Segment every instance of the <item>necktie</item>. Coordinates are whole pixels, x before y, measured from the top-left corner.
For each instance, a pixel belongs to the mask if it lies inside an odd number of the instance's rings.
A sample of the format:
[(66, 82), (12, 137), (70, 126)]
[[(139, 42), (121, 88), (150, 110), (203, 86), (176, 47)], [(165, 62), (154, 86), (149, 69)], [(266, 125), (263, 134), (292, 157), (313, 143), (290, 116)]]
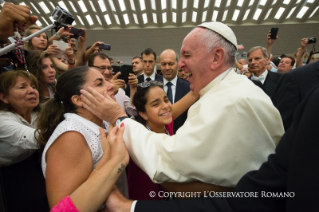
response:
[(146, 78), (147, 83), (148, 82), (151, 81), (151, 78)]
[(167, 94), (168, 98), (172, 105), (174, 103), (173, 100), (172, 91), (171, 87), (172, 83), (171, 82), (167, 82), (166, 85), (168, 89), (167, 90)]
[(257, 77), (253, 75), (252, 75), (251, 79), (254, 80), (256, 80), (261, 82), (266, 78), (262, 75), (261, 75)]

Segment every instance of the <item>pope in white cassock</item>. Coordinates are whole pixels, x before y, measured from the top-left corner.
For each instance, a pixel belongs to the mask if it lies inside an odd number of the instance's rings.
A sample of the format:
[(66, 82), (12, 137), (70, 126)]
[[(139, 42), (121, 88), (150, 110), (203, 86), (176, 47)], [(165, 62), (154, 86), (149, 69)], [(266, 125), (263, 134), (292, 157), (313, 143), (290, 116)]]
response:
[(223, 187), (234, 187), (242, 176), (250, 170), (258, 169), (261, 165), (274, 150), (284, 132), (281, 118), (279, 113), (265, 93), (244, 76), (236, 74), (231, 68), (234, 64), (237, 47), (237, 40), (232, 30), (227, 26), (219, 22), (210, 22), (199, 25), (187, 35), (182, 44), (179, 67), (189, 74), (190, 89), (194, 92), (200, 94), (200, 99), (189, 108), (188, 117), (184, 124), (173, 136), (153, 133), (137, 122), (128, 118), (125, 119), (126, 115), (118, 105), (112, 100), (103, 96), (91, 89), (82, 93), (85, 102), (84, 107), (103, 119), (117, 125), (124, 121), (125, 129), (123, 138), (132, 159), (155, 182), (182, 182), (199, 181)]

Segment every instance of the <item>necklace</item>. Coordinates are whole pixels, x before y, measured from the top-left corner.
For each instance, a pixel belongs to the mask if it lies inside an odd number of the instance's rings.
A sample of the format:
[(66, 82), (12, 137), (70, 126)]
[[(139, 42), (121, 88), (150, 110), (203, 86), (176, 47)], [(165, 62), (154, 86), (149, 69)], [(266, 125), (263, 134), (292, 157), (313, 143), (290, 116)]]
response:
[[(168, 131), (164, 125), (165, 133), (168, 135), (170, 135)], [(145, 125), (148, 130), (152, 131), (148, 124)]]

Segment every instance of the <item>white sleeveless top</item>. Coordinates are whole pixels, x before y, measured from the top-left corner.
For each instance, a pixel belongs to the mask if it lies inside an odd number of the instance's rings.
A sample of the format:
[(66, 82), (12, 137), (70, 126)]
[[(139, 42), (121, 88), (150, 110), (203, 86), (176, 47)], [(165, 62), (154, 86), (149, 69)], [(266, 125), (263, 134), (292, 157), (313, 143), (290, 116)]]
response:
[[(92, 122), (76, 114), (72, 113), (65, 113), (64, 116), (65, 120), (62, 121), (56, 128), (49, 139), (44, 149), (42, 156), (42, 160), (41, 164), (44, 177), (46, 177), (46, 152), (57, 138), (64, 133), (70, 131), (75, 131), (81, 133), (85, 139), (90, 149), (92, 154), (93, 164), (93, 168), (95, 168), (97, 164), (103, 155), (103, 151), (100, 139), (99, 126)], [(116, 184), (124, 196), (128, 197), (128, 191), (127, 180), (125, 171), (123, 171)], [(109, 122), (103, 121), (103, 127), (106, 133), (108, 133)]]

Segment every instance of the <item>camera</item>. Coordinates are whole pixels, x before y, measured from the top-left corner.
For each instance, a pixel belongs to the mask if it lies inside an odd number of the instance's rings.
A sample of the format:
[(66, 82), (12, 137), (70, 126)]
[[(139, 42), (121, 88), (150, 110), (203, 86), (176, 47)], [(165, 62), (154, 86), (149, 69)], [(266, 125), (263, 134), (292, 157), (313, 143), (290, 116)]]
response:
[(99, 44), (99, 49), (108, 50), (110, 51), (111, 49), (111, 45), (107, 44)]
[(51, 15), (53, 19), (61, 24), (72, 25), (72, 24), (74, 20), (74, 18), (69, 12), (58, 6), (56, 8)]
[(70, 33), (74, 34), (70, 37), (78, 38), (80, 36), (84, 36), (84, 31), (81, 29), (77, 29), (79, 28), (72, 27), (70, 31)]
[(310, 37), (308, 40), (308, 44), (316, 43), (316, 38), (314, 37)]

